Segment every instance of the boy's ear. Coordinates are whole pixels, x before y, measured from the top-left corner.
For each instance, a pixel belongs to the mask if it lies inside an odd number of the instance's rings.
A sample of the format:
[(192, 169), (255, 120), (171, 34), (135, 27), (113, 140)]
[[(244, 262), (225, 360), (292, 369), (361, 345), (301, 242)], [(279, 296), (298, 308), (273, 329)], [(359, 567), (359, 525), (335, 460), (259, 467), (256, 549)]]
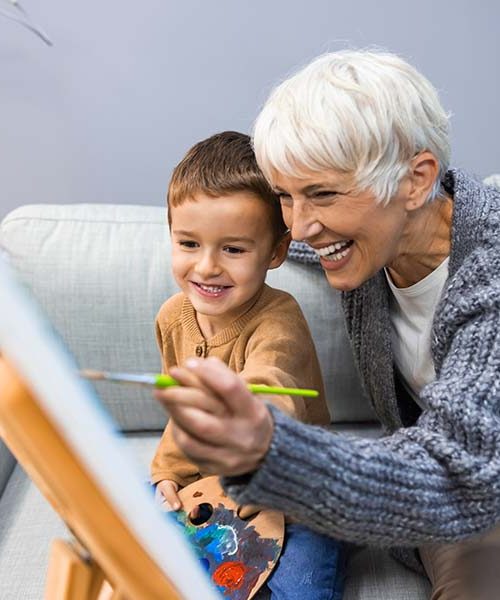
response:
[(291, 234), (288, 230), (279, 241), (276, 246), (268, 269), (273, 269), (279, 267), (283, 263), (286, 258), (289, 245), (291, 241)]

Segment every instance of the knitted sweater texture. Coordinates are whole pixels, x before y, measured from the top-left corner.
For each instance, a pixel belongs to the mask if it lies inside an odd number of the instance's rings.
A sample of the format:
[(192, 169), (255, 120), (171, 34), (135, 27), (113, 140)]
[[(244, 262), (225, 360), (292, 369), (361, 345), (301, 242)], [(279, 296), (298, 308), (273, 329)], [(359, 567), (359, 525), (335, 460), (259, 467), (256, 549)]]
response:
[[(449, 171), (443, 184), (454, 200), (449, 276), (434, 317), (431, 348), (436, 374), (436, 380), (424, 387), (420, 394), (428, 408), (422, 413), (395, 378), (390, 338), (389, 291), (382, 271), (357, 289), (343, 295), (343, 306), (355, 358), (369, 397), (385, 431), (382, 438), (370, 440), (340, 435), (296, 422), (271, 407), (276, 422), (271, 446), (260, 468), (253, 475), (223, 479), (226, 490), (242, 504), (259, 503), (280, 509), (315, 528), (338, 538), (360, 543), (410, 548), (432, 542), (453, 542), (492, 528), (500, 518), (500, 191), (482, 185), (460, 171)], [(302, 245), (294, 245), (291, 258), (315, 263), (314, 255)]]

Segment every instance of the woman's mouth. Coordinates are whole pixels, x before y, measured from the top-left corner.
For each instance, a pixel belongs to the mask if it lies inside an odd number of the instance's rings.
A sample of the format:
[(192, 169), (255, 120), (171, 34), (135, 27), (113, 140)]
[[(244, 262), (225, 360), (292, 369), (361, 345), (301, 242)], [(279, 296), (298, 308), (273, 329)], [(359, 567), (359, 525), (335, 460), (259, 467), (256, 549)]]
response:
[(318, 249), (314, 248), (314, 250), (318, 256), (319, 256), (323, 264), (323, 261), (334, 262), (338, 262), (345, 258), (349, 253), (351, 247), (353, 243), (353, 240), (343, 240)]

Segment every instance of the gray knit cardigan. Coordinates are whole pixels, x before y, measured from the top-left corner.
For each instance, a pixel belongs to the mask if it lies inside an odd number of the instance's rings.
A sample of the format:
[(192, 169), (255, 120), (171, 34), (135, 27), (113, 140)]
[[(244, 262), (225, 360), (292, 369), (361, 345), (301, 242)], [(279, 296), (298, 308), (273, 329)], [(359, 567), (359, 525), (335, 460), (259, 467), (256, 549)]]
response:
[[(404, 391), (394, 374), (394, 362), (391, 349), (387, 283), (382, 271), (355, 290), (343, 295), (343, 305), (353, 350), (363, 381), (376, 413), (386, 434), (378, 439), (361, 439), (337, 434), (292, 420), (277, 410), (272, 409), (275, 425), (271, 446), (260, 468), (249, 476), (222, 478), (226, 490), (242, 504), (258, 503), (282, 510), (314, 528), (337, 538), (359, 543), (408, 548), (434, 542), (451, 542), (490, 529), (500, 518), (500, 191), (485, 186), (456, 170), (447, 173), (444, 184), (454, 200), (449, 276), (434, 318), (432, 337), (432, 353), (436, 374), (436, 380), (424, 387), (420, 395), (428, 408), (423, 413)], [(291, 257), (313, 263), (315, 258), (300, 245), (296, 245)], [(413, 552), (403, 551), (407, 563), (412, 562)]]

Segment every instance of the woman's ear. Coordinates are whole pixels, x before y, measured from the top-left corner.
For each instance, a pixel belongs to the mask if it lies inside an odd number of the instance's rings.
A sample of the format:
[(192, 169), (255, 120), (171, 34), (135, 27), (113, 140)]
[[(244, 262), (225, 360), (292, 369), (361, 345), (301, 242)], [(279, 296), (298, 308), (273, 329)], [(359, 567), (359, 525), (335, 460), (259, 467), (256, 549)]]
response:
[(410, 164), (409, 179), (409, 191), (406, 201), (406, 210), (411, 211), (420, 208), (425, 204), (433, 188), (435, 182), (439, 174), (439, 163), (436, 157), (430, 151), (424, 151), (417, 154), (412, 160)]
[(280, 239), (275, 247), (269, 267), (269, 269), (273, 269), (279, 267), (283, 263), (286, 258), (289, 245), (291, 241), (291, 234), (288, 230)]

